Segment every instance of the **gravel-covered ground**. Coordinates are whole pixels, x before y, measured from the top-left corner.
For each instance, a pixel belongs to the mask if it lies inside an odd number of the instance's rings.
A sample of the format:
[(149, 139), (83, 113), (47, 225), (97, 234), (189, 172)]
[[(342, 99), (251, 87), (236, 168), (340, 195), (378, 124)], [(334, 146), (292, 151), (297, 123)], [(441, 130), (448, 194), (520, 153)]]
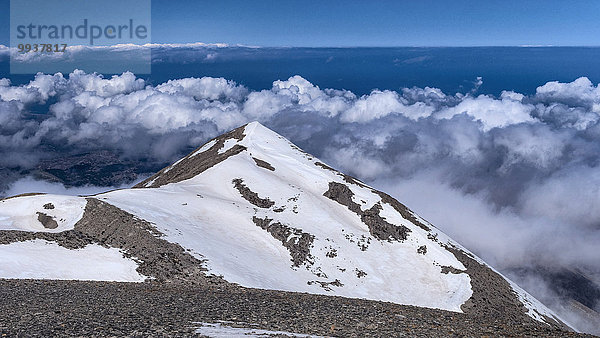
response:
[(202, 285), (182, 283), (132, 283), (20, 280), (0, 280), (0, 335), (6, 336), (192, 336), (199, 322), (229, 321), (254, 324), (263, 329), (309, 334), (335, 336), (376, 336), (381, 337), (400, 336), (423, 337), (464, 336), (480, 337), (485, 336), (585, 336), (529, 323), (514, 323), (480, 319), (464, 314), (381, 302), (316, 295), (242, 288), (231, 284)]

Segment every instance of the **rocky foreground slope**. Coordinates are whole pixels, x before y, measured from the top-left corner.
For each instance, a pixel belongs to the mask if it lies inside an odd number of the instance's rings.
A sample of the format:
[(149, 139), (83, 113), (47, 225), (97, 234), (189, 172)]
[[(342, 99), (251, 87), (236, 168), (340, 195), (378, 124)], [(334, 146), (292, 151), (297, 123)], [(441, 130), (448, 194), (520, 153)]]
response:
[[(7, 257), (0, 262), (0, 293), (7, 301), (2, 303), (0, 332), (13, 333), (133, 334), (192, 333), (201, 322), (232, 321), (234, 326), (255, 325), (268, 329), (319, 335), (468, 335), (494, 334), (517, 335), (566, 335), (568, 328), (550, 310), (393, 198), (331, 168), (256, 122), (218, 137), (132, 189), (124, 189), (89, 197), (73, 197), (46, 195), (21, 196), (0, 201), (0, 257)], [(35, 278), (131, 282), (31, 281)]]

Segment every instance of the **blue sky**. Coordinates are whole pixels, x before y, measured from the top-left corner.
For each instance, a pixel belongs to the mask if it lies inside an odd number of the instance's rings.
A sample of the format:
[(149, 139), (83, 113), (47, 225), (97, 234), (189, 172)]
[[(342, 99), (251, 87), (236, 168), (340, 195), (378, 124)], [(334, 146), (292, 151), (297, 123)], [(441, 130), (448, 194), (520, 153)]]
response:
[[(265, 46), (474, 46), (533, 45), (600, 46), (600, 1), (591, 0), (583, 1), (513, 1), (430, 0), (412, 1), (325, 1), (299, 0), (259, 1), (224, 0), (215, 1), (193, 0), (161, 1), (153, 0), (152, 5), (152, 41), (158, 43), (211, 42)], [(8, 33), (9, 0), (0, 0), (0, 44), (8, 44)]]

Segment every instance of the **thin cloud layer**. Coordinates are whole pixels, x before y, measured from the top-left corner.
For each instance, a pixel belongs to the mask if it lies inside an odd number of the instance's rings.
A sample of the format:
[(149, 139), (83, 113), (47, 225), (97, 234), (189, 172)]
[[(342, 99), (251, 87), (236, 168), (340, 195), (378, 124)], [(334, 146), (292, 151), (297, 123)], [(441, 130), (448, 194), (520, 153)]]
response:
[(7, 78), (0, 80), (0, 167), (24, 170), (34, 168), (41, 160), (97, 150), (110, 150), (129, 160), (171, 162), (214, 136), (248, 122), (258, 120), (334, 166), (390, 192), (471, 249), (500, 268), (542, 264), (555, 264), (598, 272), (600, 268), (597, 252), (600, 233), (600, 87), (584, 77), (569, 83), (550, 82), (539, 87), (533, 96), (504, 90), (499, 97), (469, 93), (447, 94), (436, 88), (405, 88), (400, 91), (376, 90), (362, 97), (346, 90), (322, 89), (299, 76), (274, 82), (270, 90), (254, 91), (222, 78), (184, 78), (152, 86), (128, 72), (111, 78), (75, 71), (67, 76), (39, 74), (27, 85), (12, 86)]
[(116, 189), (131, 187), (134, 184), (127, 184), (116, 187), (105, 187), (88, 185), (76, 187), (66, 187), (62, 184), (54, 182), (50, 182), (36, 179), (28, 176), (11, 183), (6, 193), (7, 196), (14, 196), (26, 193), (29, 193), (33, 191), (39, 193), (53, 194), (77, 196), (80, 195), (94, 195)]

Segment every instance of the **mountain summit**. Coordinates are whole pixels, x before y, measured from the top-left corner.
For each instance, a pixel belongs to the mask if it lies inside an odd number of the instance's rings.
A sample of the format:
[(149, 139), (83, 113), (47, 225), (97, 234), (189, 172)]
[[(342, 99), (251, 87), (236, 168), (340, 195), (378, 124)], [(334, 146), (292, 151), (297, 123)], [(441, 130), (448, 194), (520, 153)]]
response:
[[(474, 255), (392, 197), (330, 167), (259, 123), (253, 122), (213, 139), (177, 162), (130, 189), (117, 190), (89, 197), (71, 197), (51, 195), (24, 196), (1, 200), (0, 208), (0, 255), (11, 254), (20, 265), (20, 270), (0, 262), (0, 278), (101, 279), (107, 280), (172, 282), (176, 281), (232, 283), (245, 287), (361, 298), (466, 313), (478, 318), (508, 318), (512, 321), (564, 327), (563, 323), (547, 308)], [(89, 270), (78, 268), (78, 274), (59, 262), (39, 263), (50, 249), (65, 260), (77, 261)], [(104, 274), (93, 273), (99, 267), (108, 271)]]

